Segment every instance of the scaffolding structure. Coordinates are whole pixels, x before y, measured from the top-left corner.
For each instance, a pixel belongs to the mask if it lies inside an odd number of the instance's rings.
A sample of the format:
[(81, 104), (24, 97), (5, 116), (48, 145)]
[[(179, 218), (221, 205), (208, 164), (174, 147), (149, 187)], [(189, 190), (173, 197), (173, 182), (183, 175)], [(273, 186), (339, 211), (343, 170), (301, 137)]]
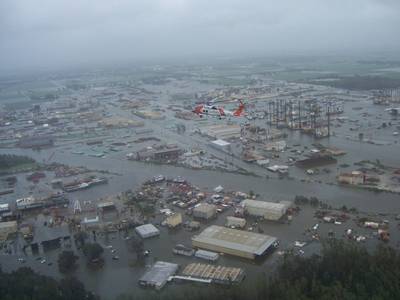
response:
[(288, 128), (292, 130), (301, 130), (302, 132), (314, 135), (316, 138), (329, 137), (331, 133), (331, 116), (342, 113), (344, 111), (342, 103), (334, 101), (318, 101), (314, 99), (310, 100), (297, 100), (297, 101), (281, 99), (276, 99), (278, 100), (268, 101), (266, 110), (267, 122), (270, 125), (278, 128)]

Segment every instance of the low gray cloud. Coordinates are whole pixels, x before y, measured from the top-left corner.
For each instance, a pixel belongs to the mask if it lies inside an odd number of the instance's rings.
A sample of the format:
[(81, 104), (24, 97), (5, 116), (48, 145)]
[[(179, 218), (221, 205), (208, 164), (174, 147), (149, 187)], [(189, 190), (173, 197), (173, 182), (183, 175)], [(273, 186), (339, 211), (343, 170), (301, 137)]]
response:
[(282, 0), (278, 1), (264, 0), (141, 0), (120, 0), (116, 1), (102, 0), (41, 0), (37, 1), (23, 0), (1, 0), (0, 5), (0, 68), (24, 68), (77, 66), (81, 64), (136, 62), (141, 60), (162, 59), (196, 56), (262, 53), (268, 55), (287, 53), (305, 53), (320, 54), (336, 52), (365, 53), (369, 51), (390, 50), (400, 50), (400, 40), (397, 35), (400, 24), (400, 0)]

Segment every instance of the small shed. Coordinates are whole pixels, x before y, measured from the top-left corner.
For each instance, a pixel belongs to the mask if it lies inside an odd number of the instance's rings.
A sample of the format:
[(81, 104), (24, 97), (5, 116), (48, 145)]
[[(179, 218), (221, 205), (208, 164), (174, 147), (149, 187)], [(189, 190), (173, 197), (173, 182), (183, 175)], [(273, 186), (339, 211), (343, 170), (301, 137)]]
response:
[(229, 217), (226, 217), (226, 222), (225, 226), (227, 227), (236, 228), (244, 228), (246, 224), (246, 220), (245, 219), (231, 216), (227, 216)]

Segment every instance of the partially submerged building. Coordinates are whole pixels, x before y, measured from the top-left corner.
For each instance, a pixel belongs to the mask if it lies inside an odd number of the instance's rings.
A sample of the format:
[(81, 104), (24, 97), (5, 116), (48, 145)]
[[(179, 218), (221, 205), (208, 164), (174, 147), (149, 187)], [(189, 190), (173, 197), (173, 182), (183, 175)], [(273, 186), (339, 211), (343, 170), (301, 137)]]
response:
[(155, 236), (157, 236), (161, 233), (160, 232), (153, 224), (144, 224), (146, 225), (137, 226), (135, 229), (136, 233), (141, 237), (142, 237), (143, 239), (148, 238)]
[(262, 217), (266, 220), (276, 221), (280, 219), (285, 215), (287, 210), (291, 205), (291, 201), (283, 201), (279, 203), (247, 199), (241, 202), (244, 208), (245, 212), (249, 215), (258, 217)]
[(153, 287), (158, 290), (162, 288), (167, 282), (169, 278), (175, 274), (178, 270), (179, 266), (177, 264), (161, 261), (157, 261), (139, 280), (139, 284), (146, 287)]
[(208, 260), (210, 261), (214, 261), (218, 260), (219, 256), (219, 254), (215, 252), (204, 250), (203, 250), (200, 249), (195, 252), (195, 257), (202, 259)]
[(215, 205), (206, 203), (201, 203), (193, 209), (193, 215), (194, 217), (203, 219), (207, 220), (214, 217), (216, 215), (217, 209)]
[(51, 147), (54, 145), (54, 138), (51, 136), (33, 136), (29, 137), (24, 137), (22, 138), (18, 141), (17, 146), (23, 148), (30, 148), (35, 149)]
[(240, 125), (233, 124), (231, 125), (220, 124), (218, 125), (213, 125), (203, 126), (199, 128), (201, 134), (213, 138), (225, 140), (230, 139), (240, 138), (241, 134), (241, 129)]
[(165, 219), (165, 224), (170, 228), (174, 228), (182, 224), (182, 214), (180, 213), (175, 213), (167, 217), (166, 221)]
[(353, 171), (350, 173), (342, 173), (338, 175), (338, 182), (340, 183), (354, 185), (359, 185), (364, 184), (366, 180), (366, 176), (363, 172), (357, 171)]
[(136, 154), (129, 154), (128, 159), (143, 160), (153, 160), (157, 161), (172, 160), (176, 160), (183, 152), (183, 150), (176, 145), (171, 144), (173, 145), (163, 145), (150, 147), (136, 152)]
[[(239, 283), (244, 279), (245, 274), (243, 269), (239, 268), (220, 266), (205, 264), (196, 263), (192, 263), (187, 265), (182, 272), (182, 276), (189, 278), (197, 278), (207, 280), (210, 282), (222, 284)], [(185, 279), (184, 277), (180, 279)]]
[(39, 251), (44, 250), (47, 248), (60, 247), (65, 241), (70, 239), (70, 234), (69, 230), (68, 225), (52, 226), (53, 227), (48, 226), (44, 226), (38, 222), (37, 222), (34, 228), (33, 237), (31, 244), (32, 249), (38, 249)]
[(226, 221), (225, 225), (226, 227), (235, 228), (244, 228), (246, 224), (246, 220), (245, 219), (232, 216), (228, 216), (227, 218), (226, 216)]
[(329, 155), (321, 155), (317, 154), (307, 158), (301, 160), (297, 160), (295, 164), (297, 167), (304, 168), (309, 169), (307, 168), (312, 168), (319, 167), (331, 164), (335, 164), (337, 163), (337, 159)]
[(210, 143), (210, 146), (214, 148), (215, 149), (226, 152), (230, 152), (231, 150), (231, 144), (228, 142), (224, 140), (220, 139), (216, 139)]
[(194, 247), (200, 248), (232, 255), (246, 258), (253, 259), (266, 253), (269, 249), (274, 247), (277, 240), (275, 237), (251, 232), (228, 228), (215, 225), (212, 225), (203, 230), (200, 234), (192, 238), (192, 243)]

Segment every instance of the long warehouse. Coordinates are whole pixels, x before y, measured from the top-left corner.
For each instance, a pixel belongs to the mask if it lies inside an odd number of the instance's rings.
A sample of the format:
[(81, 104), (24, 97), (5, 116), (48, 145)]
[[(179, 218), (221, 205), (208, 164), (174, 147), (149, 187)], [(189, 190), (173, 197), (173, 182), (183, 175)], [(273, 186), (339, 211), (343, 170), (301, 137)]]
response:
[(203, 230), (200, 234), (192, 238), (192, 245), (195, 247), (228, 254), (246, 258), (253, 259), (264, 254), (269, 249), (274, 246), (277, 240), (277, 238), (266, 235), (245, 231), (227, 228), (215, 225), (212, 225)]
[(266, 220), (276, 221), (282, 218), (285, 214), (287, 210), (292, 204), (290, 201), (282, 201), (279, 203), (246, 199), (246, 200), (242, 201), (242, 205), (248, 214), (254, 216), (262, 217)]

